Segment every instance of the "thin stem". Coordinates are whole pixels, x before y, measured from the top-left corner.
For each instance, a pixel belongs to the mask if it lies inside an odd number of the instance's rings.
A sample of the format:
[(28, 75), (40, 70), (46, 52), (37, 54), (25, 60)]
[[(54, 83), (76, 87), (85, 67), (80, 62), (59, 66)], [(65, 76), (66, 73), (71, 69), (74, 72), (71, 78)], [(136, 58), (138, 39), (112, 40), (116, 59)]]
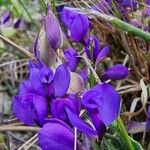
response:
[(75, 134), (74, 139), (74, 150), (77, 150), (77, 128), (75, 126), (74, 131), (74, 136)]
[(81, 56), (84, 60), (87, 66), (88, 66), (92, 73), (95, 78), (95, 79), (99, 85), (101, 82), (101, 81), (94, 69), (86, 57), (82, 56)]
[(32, 131), (36, 132), (41, 128), (37, 127), (25, 126), (14, 126), (7, 125), (3, 126), (0, 126), (0, 132), (11, 131)]
[(21, 150), (27, 145), (35, 139), (36, 139), (38, 134), (36, 134), (32, 137), (21, 146), (18, 150)]
[(25, 150), (29, 150), (29, 148), (33, 146), (38, 140), (38, 138), (37, 138), (29, 144), (25, 149)]
[(118, 116), (117, 123), (121, 133), (125, 140), (129, 148), (129, 150), (134, 150), (134, 148), (132, 144), (130, 138), (129, 140), (129, 136), (125, 127), (121, 118), (119, 117)]
[(8, 43), (17, 49), (21, 52), (24, 53), (24, 54), (32, 59), (35, 59), (34, 55), (30, 52), (24, 49), (18, 45), (7, 38), (0, 34), (0, 39), (2, 39), (4, 41)]

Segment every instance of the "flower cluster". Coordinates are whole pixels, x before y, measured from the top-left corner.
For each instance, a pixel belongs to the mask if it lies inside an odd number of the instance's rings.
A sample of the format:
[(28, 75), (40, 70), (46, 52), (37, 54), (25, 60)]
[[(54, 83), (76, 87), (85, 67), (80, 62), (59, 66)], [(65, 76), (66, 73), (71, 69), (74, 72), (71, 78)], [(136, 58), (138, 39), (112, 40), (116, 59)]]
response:
[[(102, 139), (109, 125), (118, 117), (120, 110), (120, 96), (112, 85), (106, 82), (108, 80), (119, 80), (127, 77), (129, 73), (127, 68), (121, 64), (118, 64), (104, 71), (100, 78), (104, 82), (87, 89), (85, 88), (84, 84), (86, 84), (89, 78), (88, 73), (88, 68), (84, 68), (79, 74), (77, 70), (82, 57), (76, 50), (70, 47), (65, 50), (63, 56), (66, 61), (57, 61), (61, 59), (56, 55), (56, 51), (62, 46), (62, 32), (58, 21), (49, 7), (47, 16), (44, 19), (44, 29), (46, 41), (46, 45), (51, 48), (45, 54), (49, 54), (53, 53), (56, 56), (55, 65), (50, 65), (43, 56), (43, 52), (46, 46), (42, 47), (40, 37), (37, 38), (35, 43), (34, 52), (37, 60), (29, 62), (30, 72), (29, 79), (23, 82), (20, 86), (19, 95), (14, 97), (13, 106), (14, 113), (19, 120), (28, 125), (33, 126), (38, 126), (41, 128), (38, 133), (39, 146), (44, 150), (63, 150), (61, 149), (69, 150), (73, 150), (75, 144), (77, 144), (78, 149), (83, 144), (78, 141), (75, 143), (75, 134), (74, 129), (77, 129), (79, 135), (82, 133), (90, 137)], [(110, 50), (110, 46), (108, 45), (102, 47), (98, 39), (95, 35), (90, 35), (89, 30), (89, 20), (87, 16), (81, 12), (78, 12), (72, 8), (65, 7), (61, 13), (61, 19), (70, 34), (72, 40), (76, 42), (80, 42), (84, 48), (84, 53), (89, 61), (95, 69), (97, 68), (99, 63), (107, 56)], [(60, 62), (56, 66), (56, 63)], [(49, 55), (50, 59), (52, 59)]]

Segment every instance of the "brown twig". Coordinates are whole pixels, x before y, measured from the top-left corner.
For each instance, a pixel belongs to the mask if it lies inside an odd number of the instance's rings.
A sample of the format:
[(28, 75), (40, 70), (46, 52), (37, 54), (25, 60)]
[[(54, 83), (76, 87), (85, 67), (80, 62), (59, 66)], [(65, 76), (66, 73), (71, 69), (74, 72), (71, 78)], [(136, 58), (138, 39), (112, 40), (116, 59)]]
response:
[(21, 146), (18, 150), (21, 150), (31, 142), (36, 139), (38, 134), (36, 134), (32, 137)]
[(35, 59), (34, 55), (30, 52), (24, 49), (18, 45), (7, 38), (0, 34), (0, 39), (2, 39), (4, 41), (8, 43), (19, 50), (21, 52), (32, 59)]
[(31, 131), (36, 132), (41, 128), (37, 127), (25, 126), (14, 126), (6, 125), (4, 126), (0, 126), (0, 132), (13, 131)]

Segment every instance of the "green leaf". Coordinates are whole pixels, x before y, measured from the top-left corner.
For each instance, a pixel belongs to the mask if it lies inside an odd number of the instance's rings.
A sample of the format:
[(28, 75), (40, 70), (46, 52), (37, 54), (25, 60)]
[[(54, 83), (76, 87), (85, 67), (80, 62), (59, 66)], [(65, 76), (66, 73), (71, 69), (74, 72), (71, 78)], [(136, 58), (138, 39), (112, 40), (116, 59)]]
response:
[(110, 140), (106, 140), (105, 143), (105, 144), (107, 148), (107, 150), (120, 150), (114, 146)]
[(135, 150), (143, 150), (143, 149), (139, 142), (135, 141), (133, 138), (129, 137)]

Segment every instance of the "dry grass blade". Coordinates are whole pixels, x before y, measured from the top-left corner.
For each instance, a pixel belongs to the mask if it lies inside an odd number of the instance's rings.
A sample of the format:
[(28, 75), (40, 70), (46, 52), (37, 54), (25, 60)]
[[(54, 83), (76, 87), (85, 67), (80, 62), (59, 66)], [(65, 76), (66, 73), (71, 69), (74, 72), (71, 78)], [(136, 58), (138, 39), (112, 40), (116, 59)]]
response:
[(25, 126), (14, 126), (6, 125), (2, 125), (4, 126), (0, 126), (0, 132), (13, 131), (30, 131), (37, 132), (40, 128), (39, 127)]
[(25, 149), (25, 150), (29, 150), (30, 148), (34, 146), (34, 145), (38, 140), (38, 138), (35, 139), (35, 140), (28, 145)]
[(77, 128), (75, 126), (74, 131), (74, 136), (75, 134), (74, 139), (74, 150), (77, 150)]
[(17, 149), (19, 150), (23, 150), (24, 148), (25, 147), (30, 143), (36, 139), (37, 139), (38, 134), (36, 134), (27, 141), (19, 148)]
[(0, 38), (11, 45), (16, 48), (21, 52), (24, 53), (24, 54), (32, 59), (36, 59), (35, 58), (34, 56), (31, 52), (27, 51), (13, 42), (2, 35), (0, 33)]
[(87, 58), (88, 57), (83, 56), (79, 56), (84, 59), (85, 63), (89, 68), (91, 71), (91, 72), (94, 76), (97, 82), (97, 83), (101, 83), (101, 81), (99, 77), (92, 66), (91, 65)]

